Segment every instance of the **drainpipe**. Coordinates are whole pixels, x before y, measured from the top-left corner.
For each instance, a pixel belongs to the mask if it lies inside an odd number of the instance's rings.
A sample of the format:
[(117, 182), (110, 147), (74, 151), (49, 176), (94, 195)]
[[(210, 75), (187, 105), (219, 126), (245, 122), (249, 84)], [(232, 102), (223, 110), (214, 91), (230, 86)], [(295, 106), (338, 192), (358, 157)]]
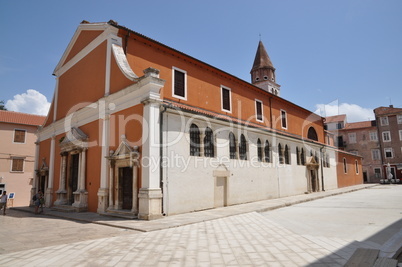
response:
[(162, 193), (162, 215), (164, 216), (166, 215), (164, 211), (164, 200), (165, 196), (163, 190), (163, 160), (163, 136), (163, 114), (166, 112), (167, 108), (167, 107), (162, 105), (161, 107), (163, 108), (160, 112), (160, 117), (159, 115), (160, 121), (160, 186)]
[(323, 153), (325, 146), (323, 146), (320, 148), (321, 158), (321, 173), (322, 187), (322, 191), (325, 191), (324, 184), (324, 178), (323, 163), (324, 151)]
[(273, 128), (273, 124), (272, 117), (273, 119), (272, 112), (272, 103), (271, 99), (272, 101), (272, 97), (269, 98), (270, 112), (270, 126), (272, 130)]

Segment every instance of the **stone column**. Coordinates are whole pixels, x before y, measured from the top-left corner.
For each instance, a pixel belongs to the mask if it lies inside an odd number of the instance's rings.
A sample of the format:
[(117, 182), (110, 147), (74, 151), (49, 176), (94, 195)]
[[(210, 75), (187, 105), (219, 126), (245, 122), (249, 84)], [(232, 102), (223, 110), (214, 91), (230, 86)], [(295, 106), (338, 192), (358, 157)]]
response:
[(55, 137), (54, 134), (51, 138), (50, 153), (49, 170), (49, 174), (47, 184), (46, 192), (44, 192), (45, 196), (45, 205), (48, 207), (52, 206), (53, 200), (53, 190), (54, 174), (55, 164), (54, 166), (55, 156)]
[(149, 220), (162, 217), (162, 191), (160, 187), (160, 170), (159, 163), (160, 159), (159, 150), (159, 117), (160, 113), (159, 108), (159, 102), (151, 100), (143, 102), (144, 106), (143, 119), (144, 119), (142, 136), (143, 140), (142, 153), (142, 159), (147, 161), (142, 168), (142, 188), (139, 189), (139, 211), (138, 218)]
[(63, 152), (61, 153), (62, 159), (61, 164), (60, 177), (59, 188), (57, 192), (56, 190), (57, 195), (57, 199), (54, 204), (57, 205), (63, 205), (67, 204), (67, 197), (66, 184), (67, 158), (68, 154), (67, 152)]
[(34, 204), (32, 200), (33, 195), (36, 194), (38, 183), (38, 175), (39, 165), (38, 167), (39, 159), (39, 141), (38, 139), (35, 143), (35, 152), (34, 167), (32, 184), (31, 191), (30, 204)]
[(109, 160), (109, 198), (108, 209), (113, 209), (114, 200), (113, 199), (114, 196), (113, 191), (114, 185), (113, 187), (114, 181), (114, 162), (113, 160)]
[(109, 121), (110, 115), (106, 113), (107, 111), (105, 106), (106, 102), (101, 102), (103, 106), (99, 108), (101, 113), (100, 119), (102, 120), (102, 150), (100, 166), (101, 170), (100, 179), (100, 187), (97, 192), (98, 200), (98, 205), (97, 212), (100, 213), (106, 212), (110, 199), (108, 199), (109, 189), (110, 185), (109, 184), (109, 179), (110, 179), (108, 170), (109, 166), (108, 158), (109, 154), (109, 138), (110, 132), (109, 127), (110, 119)]
[(86, 180), (85, 174), (86, 168), (86, 149), (88, 148), (83, 148), (80, 154), (79, 155), (79, 170), (78, 183), (78, 187), (76, 192), (73, 192), (74, 196), (74, 200), (75, 200), (72, 206), (78, 208), (79, 211), (84, 211), (87, 209), (88, 203), (88, 193), (86, 190), (85, 184)]

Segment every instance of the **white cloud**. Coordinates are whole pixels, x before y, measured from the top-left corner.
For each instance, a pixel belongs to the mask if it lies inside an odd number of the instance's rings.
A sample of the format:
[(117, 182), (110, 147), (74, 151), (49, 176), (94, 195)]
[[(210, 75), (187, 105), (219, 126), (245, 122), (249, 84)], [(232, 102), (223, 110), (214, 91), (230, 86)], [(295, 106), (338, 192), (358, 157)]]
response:
[(361, 121), (374, 120), (374, 114), (373, 110), (368, 108), (364, 108), (360, 106), (355, 104), (343, 103), (339, 104), (338, 101), (334, 101), (328, 104), (317, 104), (315, 113), (323, 117), (332, 116), (343, 114), (347, 114), (347, 122), (357, 122)]
[(37, 91), (32, 89), (28, 89), (26, 93), (19, 94), (15, 95), (13, 99), (6, 102), (5, 106), (7, 110), (26, 113), (40, 115), (47, 115), (48, 111), (50, 107), (50, 103), (47, 100), (46, 96)]

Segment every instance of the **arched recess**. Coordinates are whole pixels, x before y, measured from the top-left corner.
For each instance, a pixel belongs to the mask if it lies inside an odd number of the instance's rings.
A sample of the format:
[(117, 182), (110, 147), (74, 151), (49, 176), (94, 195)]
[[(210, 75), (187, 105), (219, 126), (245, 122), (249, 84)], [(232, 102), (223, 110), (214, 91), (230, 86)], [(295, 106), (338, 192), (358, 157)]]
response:
[(307, 138), (315, 141), (318, 141), (318, 136), (316, 130), (315, 131), (314, 127), (310, 127), (308, 130)]

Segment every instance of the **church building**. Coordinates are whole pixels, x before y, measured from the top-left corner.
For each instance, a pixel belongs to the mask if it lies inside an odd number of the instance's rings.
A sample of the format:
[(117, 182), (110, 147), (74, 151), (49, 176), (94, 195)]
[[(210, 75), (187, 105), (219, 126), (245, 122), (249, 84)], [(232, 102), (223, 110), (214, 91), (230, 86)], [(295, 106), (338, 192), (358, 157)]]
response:
[(325, 143), (324, 118), (280, 97), (280, 86), (276, 80), (274, 67), (262, 42), (259, 42), (251, 73), (251, 84), (228, 73), (112, 21), (105, 23), (90, 23), (84, 20), (78, 27), (54, 71), (56, 82), (52, 104), (45, 123), (39, 131), (36, 149), (36, 173), (32, 189), (32, 195), (40, 188), (45, 192), (46, 205), (55, 209), (76, 212), (85, 211), (150, 220), (166, 216), (262, 200), (315, 192), (362, 183), (361, 157), (342, 151)]

